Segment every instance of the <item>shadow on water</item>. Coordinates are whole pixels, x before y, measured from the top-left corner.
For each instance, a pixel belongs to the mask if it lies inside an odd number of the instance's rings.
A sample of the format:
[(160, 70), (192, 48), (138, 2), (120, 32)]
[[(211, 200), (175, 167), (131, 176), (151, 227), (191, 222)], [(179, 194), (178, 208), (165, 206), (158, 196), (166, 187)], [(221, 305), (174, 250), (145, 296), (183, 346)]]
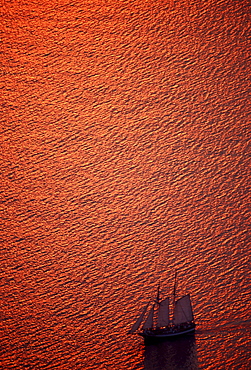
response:
[(173, 339), (159, 342), (155, 343), (146, 343), (145, 347), (145, 351), (144, 370), (181, 370), (188, 369), (194, 370), (199, 369), (198, 365), (196, 347), (196, 342), (194, 336), (188, 336), (186, 337)]

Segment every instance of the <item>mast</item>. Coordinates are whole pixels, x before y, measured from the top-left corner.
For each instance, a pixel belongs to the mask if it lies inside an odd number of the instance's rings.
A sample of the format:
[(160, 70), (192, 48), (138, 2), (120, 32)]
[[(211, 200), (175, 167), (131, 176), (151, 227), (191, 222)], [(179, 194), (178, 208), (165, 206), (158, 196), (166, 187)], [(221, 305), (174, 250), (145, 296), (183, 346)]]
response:
[(159, 282), (157, 290), (157, 303), (159, 303), (160, 297), (160, 282)]
[(174, 282), (173, 297), (173, 312), (174, 314), (175, 306), (175, 298), (176, 294), (177, 282), (177, 270), (175, 270), (175, 277)]
[[(160, 304), (160, 280), (157, 288), (157, 296), (155, 302), (157, 305), (157, 309), (155, 315), (155, 322), (157, 325), (158, 327), (158, 321), (160, 306), (161, 302)], [(154, 321), (153, 324), (154, 326)]]

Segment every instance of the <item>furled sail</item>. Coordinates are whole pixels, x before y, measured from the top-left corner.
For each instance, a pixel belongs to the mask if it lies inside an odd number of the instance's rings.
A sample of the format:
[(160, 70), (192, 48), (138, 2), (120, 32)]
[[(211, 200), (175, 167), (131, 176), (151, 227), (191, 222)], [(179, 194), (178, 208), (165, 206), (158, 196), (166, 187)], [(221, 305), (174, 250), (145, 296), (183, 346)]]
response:
[(155, 306), (154, 304), (150, 311), (146, 321), (143, 326), (143, 329), (148, 329), (153, 327), (154, 310), (154, 306)]
[(161, 301), (159, 305), (159, 309), (157, 323), (157, 327), (161, 327), (168, 326), (169, 324), (169, 298), (164, 299), (166, 300)]
[(173, 323), (176, 325), (187, 322), (192, 321), (194, 320), (193, 315), (191, 303), (189, 294), (184, 296), (175, 302), (174, 315), (173, 319)]
[(132, 328), (129, 332), (129, 334), (131, 334), (135, 332), (139, 327), (143, 319), (149, 304), (149, 301), (145, 307), (144, 307), (142, 312), (141, 314), (135, 323)]

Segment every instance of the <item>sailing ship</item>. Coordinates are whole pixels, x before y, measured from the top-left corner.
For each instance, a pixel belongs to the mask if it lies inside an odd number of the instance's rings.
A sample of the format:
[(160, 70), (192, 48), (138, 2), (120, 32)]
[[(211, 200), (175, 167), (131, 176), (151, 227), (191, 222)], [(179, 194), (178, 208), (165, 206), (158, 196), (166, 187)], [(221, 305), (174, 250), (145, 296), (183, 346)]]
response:
[[(151, 301), (145, 306), (141, 314), (129, 332), (129, 334), (136, 333), (141, 336), (146, 340), (162, 339), (175, 337), (195, 332), (195, 325), (193, 312), (191, 302), (190, 295), (187, 294), (177, 300), (176, 299), (177, 277), (177, 272), (175, 272), (175, 279), (173, 293), (173, 317), (170, 321), (170, 298), (168, 297), (160, 301), (160, 285), (158, 286), (157, 295), (145, 320), (144, 320), (148, 308)], [(139, 327), (141, 331), (138, 331)]]

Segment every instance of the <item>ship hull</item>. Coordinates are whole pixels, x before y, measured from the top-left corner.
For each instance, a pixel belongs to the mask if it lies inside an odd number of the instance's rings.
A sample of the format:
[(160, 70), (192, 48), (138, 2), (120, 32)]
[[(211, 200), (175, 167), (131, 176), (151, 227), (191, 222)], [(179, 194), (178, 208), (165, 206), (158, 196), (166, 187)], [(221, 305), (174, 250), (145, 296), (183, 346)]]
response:
[(174, 326), (170, 328), (159, 329), (153, 330), (144, 330), (143, 332), (139, 333), (137, 333), (141, 336), (146, 340), (154, 340), (169, 339), (194, 333), (195, 329), (195, 325), (196, 324), (192, 323), (183, 328)]

